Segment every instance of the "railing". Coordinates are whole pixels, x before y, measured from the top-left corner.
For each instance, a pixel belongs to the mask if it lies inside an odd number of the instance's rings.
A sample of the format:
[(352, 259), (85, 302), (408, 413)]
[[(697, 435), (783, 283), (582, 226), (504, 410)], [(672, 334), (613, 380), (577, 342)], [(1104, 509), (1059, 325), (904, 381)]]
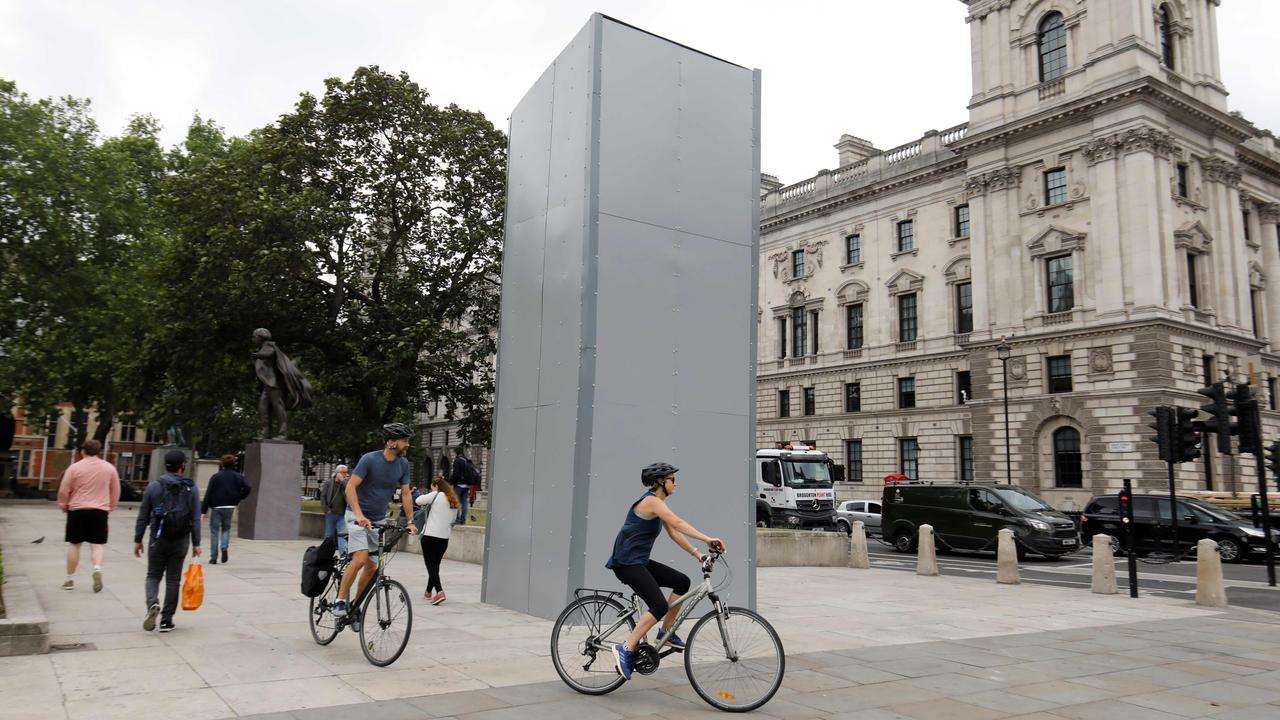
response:
[(869, 160), (863, 160), (840, 168), (832, 173), (832, 183), (837, 184), (850, 181), (868, 175)]
[(943, 145), (949, 145), (965, 138), (967, 134), (968, 126), (967, 122), (945, 130), (940, 133), (940, 140)]
[(883, 154), (885, 165), (891, 165), (918, 156), (921, 151), (923, 142), (918, 140), (889, 150)]
[(1043, 323), (1045, 326), (1066, 324), (1072, 321), (1073, 317), (1072, 311), (1066, 311), (1052, 314), (1047, 314), (1044, 316)]
[(1065, 93), (1065, 79), (1060, 79), (1043, 83), (1039, 87), (1039, 99), (1043, 100), (1058, 96)]
[(810, 178), (810, 179), (782, 188), (776, 192), (778, 192), (782, 200), (788, 200), (805, 195), (813, 191), (816, 187), (816, 178)]
[(970, 342), (970, 333), (964, 333), (962, 334), (955, 334), (955, 343), (958, 345), (964, 345)]
[(902, 352), (915, 351), (917, 348), (917, 341), (909, 341), (905, 342), (900, 342), (896, 344), (896, 352)]

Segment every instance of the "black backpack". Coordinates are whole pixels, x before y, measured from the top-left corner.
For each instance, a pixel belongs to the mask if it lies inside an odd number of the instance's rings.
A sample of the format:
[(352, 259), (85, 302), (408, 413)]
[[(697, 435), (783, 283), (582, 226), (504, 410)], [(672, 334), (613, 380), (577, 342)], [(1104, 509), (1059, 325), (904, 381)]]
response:
[(465, 475), (466, 484), (473, 486), (479, 486), (481, 481), (481, 477), (478, 470), (470, 459), (464, 457), (466, 470)]
[(303, 595), (309, 597), (316, 597), (322, 594), (327, 586), (335, 566), (336, 543), (333, 538), (325, 538), (320, 545), (308, 547), (305, 551), (302, 566), (300, 591)]
[(171, 483), (166, 486), (167, 494), (165, 507), (161, 516), (158, 534), (162, 538), (171, 540), (182, 538), (190, 534), (193, 526), (194, 516), (191, 507), (191, 489), (186, 483)]

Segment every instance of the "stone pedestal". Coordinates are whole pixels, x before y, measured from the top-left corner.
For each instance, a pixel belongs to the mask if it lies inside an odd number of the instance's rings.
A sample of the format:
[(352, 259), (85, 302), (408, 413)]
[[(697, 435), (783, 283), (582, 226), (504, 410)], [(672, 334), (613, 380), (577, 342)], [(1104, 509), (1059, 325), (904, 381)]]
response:
[(164, 460), (166, 453), (175, 449), (182, 451), (186, 455), (187, 461), (187, 467), (186, 474), (189, 478), (194, 471), (192, 464), (192, 460), (194, 456), (190, 449), (179, 447), (175, 445), (166, 445), (154, 449), (151, 453), (151, 458), (148, 475), (148, 480), (155, 480), (159, 478), (167, 472)]
[(247, 445), (245, 453), (245, 475), (252, 485), (252, 493), (238, 507), (238, 538), (257, 540), (298, 540), (301, 505), (300, 477), (303, 448), (301, 443), (278, 441), (257, 441)]

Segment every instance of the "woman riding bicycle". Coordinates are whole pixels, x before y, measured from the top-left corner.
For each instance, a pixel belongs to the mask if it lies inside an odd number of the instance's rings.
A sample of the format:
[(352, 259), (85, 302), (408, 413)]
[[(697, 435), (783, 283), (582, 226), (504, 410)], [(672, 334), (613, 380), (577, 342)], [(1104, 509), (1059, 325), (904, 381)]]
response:
[[(688, 541), (687, 536), (703, 541), (714, 551), (723, 552), (724, 546), (721, 540), (705, 535), (675, 514), (667, 505), (667, 500), (675, 491), (678, 468), (660, 461), (641, 470), (642, 483), (650, 490), (630, 507), (623, 525), (616, 538), (612, 554), (606, 565), (625, 584), (644, 600), (648, 609), (625, 642), (614, 645), (613, 652), (618, 671), (627, 681), (631, 678), (635, 650), (650, 629), (662, 618), (663, 625), (658, 634), (659, 642), (670, 629), (678, 613), (678, 608), (668, 605), (690, 590), (691, 580), (687, 575), (649, 558), (660, 530), (664, 527), (673, 541), (700, 561), (704, 556)], [(685, 643), (673, 633), (667, 643), (682, 651)], [(669, 599), (664, 597), (660, 587), (669, 587), (673, 591)]]

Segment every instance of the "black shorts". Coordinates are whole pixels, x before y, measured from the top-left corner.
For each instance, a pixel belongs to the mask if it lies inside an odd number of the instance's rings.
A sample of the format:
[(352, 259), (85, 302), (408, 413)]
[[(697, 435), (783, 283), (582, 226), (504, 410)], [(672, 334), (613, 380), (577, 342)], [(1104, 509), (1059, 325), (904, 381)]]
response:
[(65, 537), (66, 542), (74, 544), (86, 543), (101, 545), (108, 544), (108, 511), (98, 509), (72, 510), (67, 513)]
[(691, 585), (691, 580), (687, 575), (656, 561), (650, 561), (645, 565), (637, 565), (619, 566), (612, 569), (619, 580), (633, 589), (639, 595), (655, 618), (661, 619), (669, 609), (667, 600), (661, 590), (662, 586), (670, 588), (679, 596), (687, 593)]

